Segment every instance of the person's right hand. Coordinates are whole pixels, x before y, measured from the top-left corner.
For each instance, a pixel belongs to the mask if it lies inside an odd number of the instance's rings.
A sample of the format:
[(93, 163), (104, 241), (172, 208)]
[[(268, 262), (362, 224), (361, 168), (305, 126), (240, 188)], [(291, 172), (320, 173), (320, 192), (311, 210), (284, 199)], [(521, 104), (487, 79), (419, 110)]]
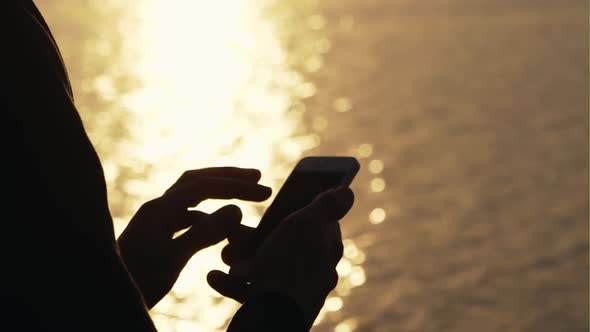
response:
[(311, 326), (329, 293), (337, 284), (338, 276), (335, 268), (343, 253), (343, 248), (339, 224), (338, 222), (352, 207), (354, 200), (353, 192), (348, 188), (342, 187), (322, 193), (309, 205), (291, 215), (279, 225), (264, 242), (249, 263), (242, 262), (241, 275), (227, 274), (220, 271), (211, 271), (207, 278), (210, 285), (222, 294), (242, 301), (255, 294), (268, 293), (280, 293), (291, 297), (299, 306), (304, 314), (307, 324)]

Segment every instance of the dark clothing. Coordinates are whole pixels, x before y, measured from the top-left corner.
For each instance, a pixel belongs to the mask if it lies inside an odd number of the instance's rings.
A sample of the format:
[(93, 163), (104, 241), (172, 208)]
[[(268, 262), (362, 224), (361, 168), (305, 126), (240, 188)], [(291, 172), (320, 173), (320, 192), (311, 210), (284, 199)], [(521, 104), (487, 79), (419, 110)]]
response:
[[(122, 261), (114, 234), (112, 220), (108, 207), (106, 186), (100, 161), (87, 136), (73, 100), (72, 89), (57, 46), (45, 22), (31, 0), (3, 0), (0, 6), (6, 48), (2, 51), (9, 65), (3, 76), (4, 85), (9, 85), (3, 106), (5, 132), (9, 134), (3, 145), (6, 165), (4, 187), (8, 200), (3, 205), (4, 245), (4, 264), (2, 268), (6, 282), (4, 289), (4, 325), (23, 330), (66, 331), (156, 331), (142, 297)], [(229, 331), (303, 331), (303, 317), (295, 304), (283, 296), (268, 295), (252, 299), (242, 306), (231, 325)]]
[(238, 311), (233, 318), (228, 328), (228, 332), (258, 332), (262, 331), (299, 332), (308, 330), (305, 323), (304, 317), (297, 304), (288, 297), (281, 294), (265, 294), (262, 296), (256, 296), (248, 300)]
[[(58, 49), (45, 22), (32, 1), (22, 0), (4, 0), (2, 6), (2, 20), (11, 24), (8, 39), (9, 72), (10, 98), (16, 103), (8, 110), (11, 130), (15, 130), (10, 144), (10, 196), (9, 241), (14, 253), (5, 272), (14, 288), (11, 294), (20, 305), (15, 308), (9, 306), (9, 318), (17, 317), (11, 310), (26, 310), (28, 324), (43, 326), (41, 330), (64, 331), (103, 330), (156, 331), (140, 294), (119, 255), (107, 201), (106, 186), (100, 161), (87, 136), (73, 101), (72, 90)], [(9, 326), (19, 327), (21, 322), (13, 322)]]

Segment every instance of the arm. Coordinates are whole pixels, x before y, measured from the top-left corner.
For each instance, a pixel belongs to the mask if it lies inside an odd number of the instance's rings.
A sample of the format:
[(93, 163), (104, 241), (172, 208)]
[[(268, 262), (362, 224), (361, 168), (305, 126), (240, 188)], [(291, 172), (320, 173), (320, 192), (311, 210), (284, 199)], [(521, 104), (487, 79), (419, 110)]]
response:
[(8, 57), (7, 70), (3, 78), (8, 86), (9, 107), (5, 107), (5, 122), (11, 139), (4, 141), (9, 175), (4, 188), (10, 196), (3, 212), (6, 229), (5, 244), (10, 250), (4, 265), (7, 288), (11, 289), (9, 295), (18, 305), (9, 307), (7, 316), (15, 321), (24, 316), (28, 325), (40, 325), (49, 330), (155, 331), (141, 296), (120, 257), (114, 237), (111, 219), (107, 204), (105, 183), (99, 161), (86, 135), (72, 100), (58, 53), (47, 32), (35, 17), (16, 2), (10, 1), (2, 18), (11, 24), (11, 31), (5, 31)]
[(279, 293), (264, 293), (252, 297), (247, 300), (238, 311), (233, 318), (227, 332), (272, 332), (276, 331), (293, 332), (297, 332), (310, 331), (306, 326), (303, 314), (297, 304), (287, 296)]

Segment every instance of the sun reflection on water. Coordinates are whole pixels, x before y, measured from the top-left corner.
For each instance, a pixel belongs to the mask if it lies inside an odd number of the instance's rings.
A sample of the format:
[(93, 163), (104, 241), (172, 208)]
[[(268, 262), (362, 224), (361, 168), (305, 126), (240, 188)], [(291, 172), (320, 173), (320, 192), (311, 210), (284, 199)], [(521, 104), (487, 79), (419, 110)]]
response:
[[(309, 132), (301, 120), (307, 111), (305, 99), (315, 95), (317, 87), (305, 79), (303, 72), (313, 73), (322, 69), (324, 53), (330, 50), (331, 42), (322, 32), (328, 22), (318, 13), (314, 0), (307, 0), (287, 5), (268, 1), (236, 0), (232, 1), (134, 0), (123, 5), (107, 2), (118, 15), (115, 26), (119, 26), (120, 41), (116, 42), (99, 34), (81, 53), (107, 61), (89, 78), (74, 70), (73, 74), (82, 76), (78, 106), (101, 156), (108, 185), (116, 231), (120, 233), (133, 213), (142, 202), (158, 196), (185, 170), (211, 166), (230, 165), (260, 168), (263, 175), (261, 182), (277, 189), (297, 160), (307, 151), (320, 145), (320, 132), (328, 127), (328, 119), (317, 115)], [(150, 312), (160, 331), (213, 331), (223, 329), (237, 307), (233, 301), (221, 297), (207, 286), (204, 275), (211, 269), (227, 270), (219, 258), (221, 245), (197, 254), (189, 263), (172, 291)], [(315, 323), (343, 308), (351, 289), (365, 283), (364, 253), (348, 238), (344, 243), (344, 257), (337, 269), (342, 278)], [(244, 212), (244, 224), (256, 225), (265, 204), (238, 204)], [(96, 116), (95, 101), (84, 94), (95, 94), (117, 112)], [(351, 111), (352, 103), (346, 96), (334, 100), (334, 109), (339, 112)], [(211, 211), (227, 202), (209, 201), (199, 205), (199, 209)], [(298, 38), (302, 47), (294, 49), (284, 47), (285, 39)], [(359, 149), (360, 157), (371, 156), (372, 145), (364, 144)], [(105, 128), (113, 118), (122, 123), (119, 131)], [(354, 324), (342, 323), (337, 328), (344, 331), (354, 329)], [(116, 49), (119, 53), (116, 58), (109, 57)], [(71, 42), (64, 49), (75, 48)], [(121, 76), (126, 78), (126, 84), (121, 84)], [(109, 12), (102, 7), (101, 16)], [(300, 21), (307, 24), (289, 24)]]
[[(126, 190), (140, 199), (161, 191), (183, 170), (214, 165), (235, 165), (261, 168), (263, 175), (262, 182), (276, 186), (304, 151), (319, 144), (317, 136), (305, 134), (300, 128), (300, 118), (306, 107), (300, 99), (312, 95), (315, 88), (286, 66), (286, 56), (271, 22), (264, 17), (264, 8), (249, 1), (177, 1), (169, 2), (144, 0), (136, 3), (135, 19), (137, 26), (125, 36), (136, 57), (129, 69), (141, 83), (141, 87), (123, 97), (124, 105), (134, 113), (129, 124), (132, 135), (128, 151), (136, 157), (138, 163), (151, 165), (150, 171), (137, 181), (128, 183)], [(206, 272), (213, 268), (228, 270), (219, 262), (219, 247), (200, 253), (189, 263), (171, 294), (153, 309), (152, 314), (158, 327), (163, 330), (192, 331), (220, 329), (237, 306), (231, 301), (218, 296), (204, 283)], [(244, 211), (246, 223), (255, 224), (260, 215), (253, 205), (239, 204)], [(206, 202), (198, 207), (209, 212), (223, 202)]]
[[(319, 318), (318, 331), (391, 330), (391, 325), (413, 332), (436, 326), (465, 332), (481, 327), (482, 318), (498, 331), (509, 322), (516, 329), (554, 326), (556, 330), (578, 330), (585, 319), (584, 300), (575, 298), (584, 287), (584, 253), (587, 243), (583, 221), (587, 207), (582, 188), (574, 187), (585, 166), (574, 149), (555, 149), (555, 158), (547, 158), (546, 145), (578, 146), (585, 133), (575, 112), (585, 100), (578, 89), (558, 89), (583, 83), (580, 68), (587, 67), (585, 51), (560, 36), (582, 37), (580, 27), (583, 0), (563, 6), (523, 4), (509, 7), (484, 1), (465, 8), (464, 1), (429, 1), (219, 0), (205, 3), (201, 0), (97, 0), (79, 1), (35, 0), (51, 27), (64, 55), (83, 122), (102, 160), (109, 189), (110, 206), (118, 233), (143, 201), (159, 195), (186, 169), (229, 164), (263, 169), (263, 182), (276, 189), (298, 158), (307, 153), (347, 153), (358, 157), (362, 167), (354, 184), (358, 202), (342, 225), (345, 236), (344, 257), (336, 269), (341, 277)], [(199, 254), (189, 265), (171, 294), (162, 300), (152, 314), (160, 331), (219, 331), (238, 306), (214, 294), (205, 283), (205, 270), (222, 267), (218, 247)], [(537, 74), (534, 69), (549, 62), (554, 79), (522, 87), (522, 78)], [(265, 205), (243, 205), (247, 224), (255, 224)], [(531, 112), (535, 121), (517, 121), (506, 105)], [(499, 53), (510, 55), (481, 67), (481, 56)], [(490, 77), (486, 80), (474, 80), (473, 68)], [(546, 138), (526, 141), (526, 150), (518, 149), (523, 137)], [(553, 105), (568, 104), (563, 112), (552, 112)], [(441, 138), (450, 151), (440, 154)], [(572, 199), (553, 204), (568, 192)], [(434, 11), (443, 13), (443, 20), (433, 18)], [(558, 187), (551, 180), (563, 175)], [(546, 291), (555, 293), (547, 304)], [(213, 210), (215, 202), (200, 207)], [(439, 62), (436, 54), (450, 55)], [(435, 302), (431, 294), (443, 294)]]

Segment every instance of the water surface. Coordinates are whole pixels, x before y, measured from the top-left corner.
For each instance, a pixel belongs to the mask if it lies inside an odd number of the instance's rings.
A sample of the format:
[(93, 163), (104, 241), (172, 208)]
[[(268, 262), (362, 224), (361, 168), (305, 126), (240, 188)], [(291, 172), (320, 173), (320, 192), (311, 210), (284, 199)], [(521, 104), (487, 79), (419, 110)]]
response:
[[(262, 1), (158, 1), (154, 0), (61, 2), (48, 0), (38, 2), (61, 45), (84, 121), (105, 166), (112, 210), (119, 231), (141, 203), (160, 194), (186, 169), (228, 164), (262, 168), (263, 182), (277, 188), (297, 159), (308, 154), (351, 154), (359, 158), (363, 167), (356, 181), (357, 205), (342, 223), (346, 243), (345, 258), (338, 268), (342, 277), (318, 321), (317, 331), (585, 331), (588, 323), (588, 4), (583, 1), (384, 0)], [(161, 331), (220, 331), (237, 306), (217, 296), (205, 285), (204, 274), (212, 268), (223, 268), (217, 247), (195, 256), (174, 289), (151, 313)], [(255, 224), (265, 205), (242, 204), (248, 224)], [(221, 204), (215, 201), (202, 207), (210, 210)]]

